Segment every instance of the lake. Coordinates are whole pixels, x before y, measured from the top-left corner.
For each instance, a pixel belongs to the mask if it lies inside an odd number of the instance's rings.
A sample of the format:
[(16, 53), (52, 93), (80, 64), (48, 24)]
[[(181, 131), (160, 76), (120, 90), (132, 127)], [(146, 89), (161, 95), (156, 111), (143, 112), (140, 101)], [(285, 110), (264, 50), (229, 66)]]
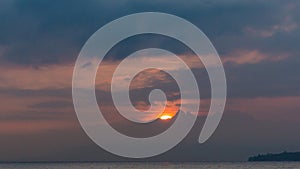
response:
[(157, 162), (124, 162), (118, 163), (120, 162), (108, 163), (92, 163), (94, 162), (79, 163), (73, 162), (75, 163), (4, 163), (0, 164), (0, 168), (11, 169), (26, 169), (24, 168), (36, 169), (83, 169), (81, 168), (88, 169), (150, 169), (154, 168), (169, 169), (181, 169), (185, 168), (192, 169), (196, 168), (210, 169), (254, 169), (259, 168), (259, 169), (263, 168), (272, 169), (300, 169), (300, 162), (200, 162), (196, 163), (190, 162), (183, 163)]

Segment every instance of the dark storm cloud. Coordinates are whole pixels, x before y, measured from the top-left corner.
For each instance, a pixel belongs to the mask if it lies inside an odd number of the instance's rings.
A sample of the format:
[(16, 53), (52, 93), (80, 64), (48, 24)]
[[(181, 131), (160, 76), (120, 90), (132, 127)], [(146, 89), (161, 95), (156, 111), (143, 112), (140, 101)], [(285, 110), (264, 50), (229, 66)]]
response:
[(167, 36), (152, 34), (145, 34), (141, 35), (138, 35), (127, 38), (118, 43), (109, 51), (105, 57), (105, 58), (115, 60), (113, 59), (118, 59), (118, 60), (126, 58), (129, 55), (136, 51), (148, 48), (158, 48), (170, 51), (175, 54), (177, 55), (190, 54), (194, 54), (194, 53), (191, 49), (181, 42), (173, 38), (167, 37)]
[[(242, 48), (251, 49), (257, 49), (272, 53), (275, 47), (275, 52), (298, 52), (296, 45), (299, 35), (299, 31), (292, 30), (288, 32), (280, 29), (272, 30), (272, 27), (277, 25), (298, 23), (299, 19), (297, 10), (298, 4), (292, 1), (288, 2), (272, 1), (272, 3), (261, 1), (205, 1), (201, 2), (195, 1), (187, 3), (180, 1), (153, 1), (149, 2), (133, 1), (114, 1), (110, 2), (106, 1), (76, 1), (72, 2), (66, 1), (40, 1), (36, 0), (24, 1), (17, 0), (15, 1), (3, 1), (1, 5), (3, 9), (0, 13), (1, 23), (0, 22), (1, 32), (0, 46), (3, 51), (2, 60), (15, 63), (36, 65), (45, 64), (53, 64), (74, 61), (79, 53), (81, 47), (91, 34), (99, 28), (110, 21), (124, 15), (137, 12), (152, 11), (166, 12), (184, 17), (195, 24), (207, 34), (221, 55), (232, 52), (234, 50)], [(270, 37), (264, 37), (256, 36), (246, 31), (249, 28), (259, 31), (275, 31), (274, 36)]]
[(25, 3), (24, 1), (14, 1), (7, 7), (12, 9), (1, 14), (1, 43), (5, 50), (4, 59), (13, 62), (24, 64), (49, 64), (58, 63), (75, 58), (84, 42), (99, 26), (100, 26), (107, 21), (103, 19), (104, 15), (98, 12), (102, 10), (101, 3), (92, 2), (90, 3), (80, 2), (60, 1), (39, 1), (33, 0)]

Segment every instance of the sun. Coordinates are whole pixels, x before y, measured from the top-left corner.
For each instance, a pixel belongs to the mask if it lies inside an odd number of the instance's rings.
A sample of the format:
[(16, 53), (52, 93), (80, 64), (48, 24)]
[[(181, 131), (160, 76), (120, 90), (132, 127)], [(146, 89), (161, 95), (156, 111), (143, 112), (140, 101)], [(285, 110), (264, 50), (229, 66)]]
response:
[(160, 119), (163, 120), (168, 120), (172, 119), (172, 116), (170, 115), (164, 115), (160, 116)]

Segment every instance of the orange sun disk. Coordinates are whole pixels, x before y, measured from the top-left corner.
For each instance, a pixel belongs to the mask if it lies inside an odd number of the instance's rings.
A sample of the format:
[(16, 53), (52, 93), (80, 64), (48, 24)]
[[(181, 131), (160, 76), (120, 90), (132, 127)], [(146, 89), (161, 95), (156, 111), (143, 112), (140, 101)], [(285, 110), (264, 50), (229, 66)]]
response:
[(160, 119), (163, 120), (168, 120), (172, 119), (172, 116), (170, 115), (164, 115), (160, 116)]

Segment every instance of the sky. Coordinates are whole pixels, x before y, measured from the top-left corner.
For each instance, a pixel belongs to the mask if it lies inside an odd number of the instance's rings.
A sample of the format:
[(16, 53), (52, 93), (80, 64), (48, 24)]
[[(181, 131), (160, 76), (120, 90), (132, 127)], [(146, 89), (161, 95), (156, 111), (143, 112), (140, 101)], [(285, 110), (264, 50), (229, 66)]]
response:
[[(107, 1), (27, 0), (0, 0), (0, 157), (0, 161), (124, 161), (133, 160), (112, 155), (99, 147), (88, 137), (79, 124), (72, 102), (72, 76), (75, 62), (83, 45), (94, 32), (109, 22), (122, 16), (139, 12), (163, 12), (179, 16), (194, 24), (206, 34), (218, 52), (225, 70), (227, 82), (227, 100), (223, 117), (216, 131), (208, 141), (203, 144), (197, 143), (198, 133), (200, 132), (208, 110), (211, 96), (208, 75), (201, 62), (195, 58), (194, 54), (187, 46), (169, 37), (150, 34), (131, 37), (120, 42), (108, 52), (98, 70), (96, 84), (96, 93), (99, 106), (115, 129), (130, 136), (147, 137), (160, 133), (169, 127), (173, 121), (166, 122), (160, 121), (147, 125), (137, 125), (125, 120), (114, 107), (109, 90), (110, 80), (117, 65), (127, 56), (138, 50), (155, 47), (172, 51), (186, 62), (197, 78), (201, 95), (201, 104), (196, 123), (192, 130), (182, 142), (171, 150), (161, 155), (141, 160), (154, 161), (244, 161), (250, 156), (261, 153), (289, 151), (300, 151), (300, 126), (300, 89), (299, 66), (300, 62), (298, 42), (300, 38), (300, 1), (280, 1), (232, 0), (226, 1), (218, 0), (208, 1), (154, 0), (146, 2), (135, 0)], [(151, 90), (161, 88), (167, 95), (167, 111), (173, 115), (178, 111), (180, 98), (178, 87), (172, 78), (166, 72), (154, 69), (148, 69), (138, 74), (130, 84), (131, 100), (137, 109), (142, 110), (149, 108), (148, 96)], [(158, 58), (170, 68), (180, 74), (181, 70), (176, 63), (170, 62), (168, 55)], [(154, 63), (158, 61), (156, 57), (144, 56), (144, 62)], [(149, 112), (143, 120), (153, 119), (153, 113)], [(196, 104), (194, 99), (180, 101)]]

